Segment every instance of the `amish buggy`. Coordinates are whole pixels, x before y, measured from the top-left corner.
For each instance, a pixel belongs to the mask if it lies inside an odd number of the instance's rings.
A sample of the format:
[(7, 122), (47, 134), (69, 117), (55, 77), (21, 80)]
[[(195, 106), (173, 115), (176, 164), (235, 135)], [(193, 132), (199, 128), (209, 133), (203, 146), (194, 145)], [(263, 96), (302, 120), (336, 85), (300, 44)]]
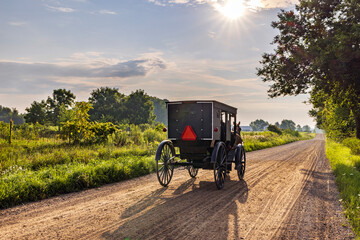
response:
[(232, 169), (233, 162), (235, 166), (239, 180), (244, 178), (246, 163), (246, 159), (245, 150), (240, 135), (240, 130), (236, 122), (237, 109), (223, 103), (216, 101), (178, 101), (176, 102), (167, 102), (168, 124), (168, 128), (163, 128), (167, 133), (168, 139), (161, 142), (158, 147), (155, 156), (157, 177), (160, 184), (165, 187), (169, 184), (172, 178), (175, 166), (185, 166), (188, 170), (189, 175), (194, 179), (197, 175), (199, 168), (204, 169), (213, 170), (216, 187), (221, 190), (224, 186), (226, 176)]

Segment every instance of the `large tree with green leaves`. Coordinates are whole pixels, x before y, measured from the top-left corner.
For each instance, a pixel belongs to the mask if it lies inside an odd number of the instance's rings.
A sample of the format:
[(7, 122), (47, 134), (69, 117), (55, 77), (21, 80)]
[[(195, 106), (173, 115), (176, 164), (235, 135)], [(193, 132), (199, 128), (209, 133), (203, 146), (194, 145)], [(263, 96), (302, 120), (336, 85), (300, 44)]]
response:
[(144, 90), (135, 90), (137, 91), (131, 93), (130, 95), (126, 97), (125, 105), (126, 109), (125, 115), (126, 115), (129, 122), (129, 123), (138, 125), (139, 124), (149, 123), (150, 124), (154, 122), (155, 118), (155, 116), (153, 112), (154, 108), (153, 103), (151, 100), (150, 96), (145, 93)]
[(296, 129), (295, 125), (296, 126), (295, 122), (291, 120), (283, 119), (280, 125), (281, 130), (282, 129), (289, 129), (294, 130)]
[(254, 131), (264, 131), (269, 124), (268, 122), (263, 120), (264, 119), (258, 119), (254, 121), (253, 121), (249, 124), (253, 130)]
[(41, 124), (45, 124), (47, 117), (47, 105), (45, 101), (44, 100), (40, 102), (35, 101), (31, 104), (32, 105), (24, 110), (28, 113), (25, 113), (24, 117), (27, 123), (33, 123), (33, 124), (37, 123)]
[(90, 96), (89, 101), (92, 105), (93, 108), (89, 111), (90, 116), (90, 120), (94, 121), (119, 123), (124, 120), (125, 116), (124, 115), (124, 102), (125, 96), (119, 92), (117, 88), (102, 87), (92, 91)]
[(360, 3), (356, 0), (312, 0), (300, 1), (295, 12), (282, 10), (278, 15), (278, 21), (272, 22), (272, 27), (279, 30), (279, 35), (275, 36), (273, 43), (276, 47), (273, 53), (265, 53), (261, 62), (262, 67), (258, 69), (258, 74), (266, 82), (273, 82), (269, 90), (269, 96), (274, 97), (285, 95), (295, 95), (308, 92), (314, 96), (319, 90), (325, 96), (330, 96), (336, 104), (346, 104), (354, 117), (356, 125), (356, 137), (360, 139), (360, 23)]
[(47, 119), (55, 125), (59, 125), (60, 123), (60, 114), (61, 106), (65, 107), (66, 108), (70, 107), (74, 104), (76, 96), (69, 90), (63, 89), (55, 89), (57, 90), (53, 90), (52, 98), (48, 96), (47, 102), (46, 100), (48, 112), (47, 113)]
[(0, 121), (2, 121), (6, 123), (10, 123), (11, 120), (13, 120), (13, 123), (16, 124), (20, 124), (24, 123), (24, 119), (22, 115), (20, 114), (19, 113), (15, 108), (11, 109), (7, 107), (1, 106), (0, 104)]

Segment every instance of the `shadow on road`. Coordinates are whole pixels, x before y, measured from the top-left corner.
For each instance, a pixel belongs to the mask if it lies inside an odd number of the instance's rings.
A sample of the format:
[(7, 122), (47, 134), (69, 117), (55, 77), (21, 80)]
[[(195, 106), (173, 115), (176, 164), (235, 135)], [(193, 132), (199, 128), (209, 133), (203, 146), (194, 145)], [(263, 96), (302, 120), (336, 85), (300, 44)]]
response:
[[(231, 236), (236, 238), (239, 237), (236, 231), (240, 227), (235, 225), (242, 222), (237, 217), (238, 204), (244, 204), (248, 198), (248, 189), (246, 181), (232, 180), (227, 179), (224, 189), (217, 190), (214, 182), (206, 181), (201, 181), (196, 184), (196, 179), (191, 178), (173, 190), (166, 187), (161, 187), (138, 201), (134, 205), (130, 207), (120, 216), (118, 228), (114, 231), (109, 231), (102, 234), (102, 238), (107, 239), (123, 239), (128, 237), (131, 239), (153, 239), (158, 238), (167, 239), (171, 239), (175, 237), (185, 238), (190, 236), (195, 237), (200, 231), (210, 235), (212, 231), (216, 231), (216, 235), (222, 239), (227, 238), (231, 232)], [(205, 237), (203, 233), (201, 238)]]

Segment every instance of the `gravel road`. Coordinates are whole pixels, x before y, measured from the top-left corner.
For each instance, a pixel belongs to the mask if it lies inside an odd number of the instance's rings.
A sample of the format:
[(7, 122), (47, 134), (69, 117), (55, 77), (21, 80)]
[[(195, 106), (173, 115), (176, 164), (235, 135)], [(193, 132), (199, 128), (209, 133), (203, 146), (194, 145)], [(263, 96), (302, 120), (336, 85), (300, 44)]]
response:
[(196, 179), (191, 179), (186, 169), (176, 169), (170, 185), (166, 188), (160, 186), (154, 173), (143, 177), (77, 193), (69, 194), (0, 211), (0, 239), (123, 239), (127, 237), (131, 239), (276, 239), (353, 239), (354, 235), (342, 213), (338, 192), (324, 150), (324, 136), (319, 134), (313, 139), (248, 153), (245, 181), (239, 181), (235, 171), (232, 171), (222, 190), (217, 190), (213, 178), (213, 172), (208, 170), (200, 170)]

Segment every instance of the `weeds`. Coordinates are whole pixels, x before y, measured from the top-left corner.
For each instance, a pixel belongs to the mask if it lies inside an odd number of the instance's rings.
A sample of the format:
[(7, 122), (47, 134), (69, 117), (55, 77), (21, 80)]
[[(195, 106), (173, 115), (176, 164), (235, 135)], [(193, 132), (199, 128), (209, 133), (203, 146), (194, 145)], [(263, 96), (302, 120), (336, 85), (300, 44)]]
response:
[(360, 237), (360, 174), (359, 170), (360, 162), (360, 156), (352, 154), (351, 149), (341, 144), (327, 138), (326, 143), (326, 154), (330, 162), (332, 168), (336, 177), (336, 181), (340, 194), (343, 205), (345, 209), (345, 213), (350, 222), (355, 233)]

